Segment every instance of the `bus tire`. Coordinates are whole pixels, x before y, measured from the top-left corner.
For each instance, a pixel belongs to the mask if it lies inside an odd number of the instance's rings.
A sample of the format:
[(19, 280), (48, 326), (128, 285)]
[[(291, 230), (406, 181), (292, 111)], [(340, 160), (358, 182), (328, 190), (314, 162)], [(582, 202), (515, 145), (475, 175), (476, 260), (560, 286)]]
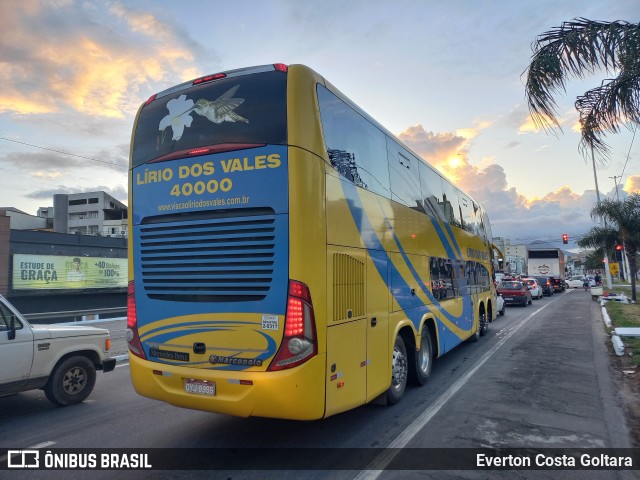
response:
[(409, 363), (405, 344), (401, 336), (397, 335), (393, 351), (392, 362), (391, 368), (392, 372), (391, 384), (387, 392), (387, 402), (392, 405), (398, 403), (402, 397), (406, 388), (409, 369)]
[(486, 311), (482, 311), (479, 318), (480, 328), (479, 335), (482, 336), (486, 335), (487, 332), (489, 328), (489, 323), (487, 320), (487, 316), (485, 312)]
[(412, 351), (409, 357), (410, 364), (412, 367), (410, 370), (410, 377), (411, 383), (420, 386), (424, 385), (430, 375), (432, 367), (433, 359), (431, 336), (428, 327), (424, 324), (422, 331), (420, 345), (420, 349), (416, 351)]

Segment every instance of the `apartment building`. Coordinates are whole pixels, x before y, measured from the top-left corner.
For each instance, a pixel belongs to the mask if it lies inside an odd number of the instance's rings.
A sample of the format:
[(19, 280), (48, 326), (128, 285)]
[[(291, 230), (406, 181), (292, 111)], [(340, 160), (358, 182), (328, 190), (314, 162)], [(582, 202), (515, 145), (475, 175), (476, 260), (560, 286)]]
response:
[(65, 233), (91, 235), (123, 238), (127, 238), (127, 206), (103, 191), (71, 194), (54, 194), (54, 206), (53, 231), (60, 233)]

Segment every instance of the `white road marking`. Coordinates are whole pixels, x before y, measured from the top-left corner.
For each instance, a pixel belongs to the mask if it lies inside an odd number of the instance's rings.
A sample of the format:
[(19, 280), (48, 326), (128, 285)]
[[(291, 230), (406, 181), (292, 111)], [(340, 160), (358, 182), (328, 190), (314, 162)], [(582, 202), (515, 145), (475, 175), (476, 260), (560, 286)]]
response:
[(49, 446), (53, 445), (57, 442), (51, 441), (46, 441), (26, 448), (31, 449), (36, 449), (45, 448)]
[(390, 463), (397, 454), (397, 450), (406, 446), (426, 425), (441, 409), (472, 377), (480, 367), (481, 367), (523, 326), (533, 317), (553, 303), (553, 301), (534, 311), (517, 325), (513, 327), (511, 331), (498, 341), (481, 360), (477, 362), (474, 366), (461, 377), (446, 391), (427, 409), (418, 417), (388, 445), (386, 449), (353, 479), (355, 480), (375, 480), (384, 472), (384, 468)]

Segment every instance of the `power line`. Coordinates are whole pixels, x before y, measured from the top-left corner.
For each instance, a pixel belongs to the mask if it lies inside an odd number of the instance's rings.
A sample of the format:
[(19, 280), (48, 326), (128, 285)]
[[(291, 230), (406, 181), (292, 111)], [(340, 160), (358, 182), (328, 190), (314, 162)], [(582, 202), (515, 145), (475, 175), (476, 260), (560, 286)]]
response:
[(620, 177), (622, 178), (623, 175), (629, 160), (632, 146), (634, 141), (637, 130), (637, 124), (634, 129), (634, 132), (629, 149), (627, 156), (627, 158), (621, 174)]
[(53, 149), (32, 144), (4, 137), (0, 137), (1, 140), (3, 140), (19, 144), (52, 152), (84, 159), (92, 161), (116, 166), (128, 169), (128, 166), (118, 163), (101, 160), (81, 155)]

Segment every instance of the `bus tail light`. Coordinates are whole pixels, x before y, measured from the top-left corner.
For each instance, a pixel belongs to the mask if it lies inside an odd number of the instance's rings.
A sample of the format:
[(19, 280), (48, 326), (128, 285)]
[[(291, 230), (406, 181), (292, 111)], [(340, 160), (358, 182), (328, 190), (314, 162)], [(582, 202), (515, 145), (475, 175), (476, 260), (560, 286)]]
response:
[(210, 82), (214, 80), (216, 80), (224, 78), (227, 76), (225, 73), (216, 73), (218, 74), (209, 75), (195, 79), (192, 83), (192, 85), (197, 85)]
[(212, 154), (245, 149), (264, 147), (267, 144), (249, 143), (226, 143), (200, 147), (193, 149), (185, 149), (171, 152), (165, 155), (163, 155), (152, 160), (148, 163), (155, 163), (167, 161), (184, 158), (187, 156), (191, 157), (208, 154)]
[(277, 63), (273, 65), (275, 69), (275, 70), (287, 73), (288, 71), (288, 65), (281, 63)]
[(290, 279), (287, 303), (283, 341), (276, 355), (268, 369), (270, 371), (281, 370), (294, 367), (303, 363), (317, 354), (317, 339), (314, 313), (310, 293), (307, 285)]
[(127, 339), (129, 349), (131, 353), (145, 360), (146, 358), (138, 333), (137, 324), (137, 319), (134, 282), (130, 281), (128, 285), (127, 304), (127, 322), (126, 341)]

